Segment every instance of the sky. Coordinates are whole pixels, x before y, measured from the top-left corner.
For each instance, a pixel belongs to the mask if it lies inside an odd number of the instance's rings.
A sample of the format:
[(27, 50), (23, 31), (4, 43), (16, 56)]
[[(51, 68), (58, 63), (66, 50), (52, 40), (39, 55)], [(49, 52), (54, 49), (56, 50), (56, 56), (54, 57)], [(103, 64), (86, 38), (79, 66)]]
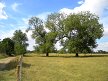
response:
[[(36, 16), (44, 20), (46, 19), (48, 14), (55, 12), (62, 13), (70, 14), (71, 13), (76, 13), (80, 11), (91, 11), (89, 12), (94, 13), (100, 17), (100, 18), (99, 22), (103, 24), (104, 30), (103, 37), (101, 39), (97, 40), (98, 48), (97, 46), (96, 50), (103, 50), (108, 51), (108, 0), (0, 0), (0, 39), (2, 40), (4, 38), (8, 37), (12, 37), (15, 30), (19, 30), (19, 29), (23, 31), (24, 33), (28, 26), (28, 21), (32, 16)], [(28, 49), (31, 50), (33, 50), (33, 45), (35, 45), (35, 42), (31, 37), (32, 32), (30, 30), (27, 34), (29, 41), (28, 40), (29, 45)], [(59, 47), (58, 44), (55, 46)]]

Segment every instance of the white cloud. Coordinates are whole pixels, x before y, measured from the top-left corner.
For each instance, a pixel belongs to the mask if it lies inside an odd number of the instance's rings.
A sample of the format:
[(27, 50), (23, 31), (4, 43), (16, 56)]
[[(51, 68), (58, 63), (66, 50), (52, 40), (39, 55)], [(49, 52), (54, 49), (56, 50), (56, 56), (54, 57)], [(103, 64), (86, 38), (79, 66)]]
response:
[(5, 32), (0, 30), (0, 38), (1, 40), (8, 37), (11, 38), (13, 36), (14, 30), (11, 30), (7, 32), (5, 30)]
[(83, 4), (85, 2), (82, 0), (77, 3), (79, 4)]
[[(14, 32), (16, 31), (14, 30), (22, 30), (22, 32), (26, 32), (25, 31), (26, 26), (20, 26), (12, 24), (9, 25), (13, 27), (13, 29), (9, 30), (4, 30), (6, 31), (0, 30), (0, 39), (3, 39), (8, 37), (11, 38), (12, 37)], [(16, 26), (17, 26), (17, 27), (16, 28)]]
[(97, 48), (94, 50), (101, 50), (108, 51), (108, 42), (102, 42), (104, 43), (99, 43)]
[(108, 37), (108, 16), (104, 16), (106, 17), (101, 18), (100, 22), (103, 23), (104, 31), (104, 37)]
[(108, 37), (108, 26), (104, 28), (104, 34), (103, 32), (104, 36), (104, 37)]
[(28, 42), (26, 42), (30, 44), (29, 45), (27, 49), (32, 51), (33, 50), (34, 50), (33, 46), (35, 46), (35, 41), (36, 40), (32, 39), (31, 34), (32, 36), (32, 31), (30, 31), (26, 33), (28, 38)]
[(68, 15), (74, 12), (72, 9), (64, 8), (63, 8), (58, 12), (63, 13), (64, 13)]
[[(82, 4), (80, 6), (76, 7), (73, 9), (64, 8), (59, 11), (67, 14), (75, 12), (84, 11), (92, 11), (90, 12), (95, 13), (100, 16), (101, 16), (104, 10), (104, 9), (108, 7), (108, 0), (93, 0), (95, 1), (88, 0), (84, 0)], [(81, 3), (81, 2), (80, 1), (80, 3)]]
[(28, 22), (29, 18), (22, 18), (22, 20), (26, 26), (27, 24), (28, 26)]
[(60, 41), (58, 41), (55, 45), (56, 49), (59, 50), (64, 47), (60, 45)]
[(22, 5), (19, 3), (13, 3), (11, 6), (14, 11), (17, 12), (19, 10), (17, 9), (19, 5)]
[(50, 13), (51, 15), (51, 12), (46, 12), (42, 13), (35, 16), (38, 17), (43, 20), (45, 21), (45, 20)]
[(4, 12), (4, 8), (7, 6), (5, 4), (0, 2), (0, 19), (7, 19), (8, 17), (5, 11)]

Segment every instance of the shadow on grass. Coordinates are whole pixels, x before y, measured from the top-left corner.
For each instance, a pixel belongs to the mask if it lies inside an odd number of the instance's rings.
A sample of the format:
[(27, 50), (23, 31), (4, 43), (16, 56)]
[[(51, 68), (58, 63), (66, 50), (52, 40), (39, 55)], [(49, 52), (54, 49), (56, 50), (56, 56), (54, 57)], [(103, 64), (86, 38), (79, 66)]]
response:
[(4, 69), (6, 66), (6, 64), (4, 63), (0, 63), (0, 71), (4, 70)]
[[(0, 71), (9, 70), (7, 71), (17, 68), (17, 64), (19, 63), (13, 62), (12, 62), (8, 64), (2, 63), (0, 63)], [(25, 68), (30, 68), (31, 64), (23, 63), (22, 62), (22, 67)]]
[(18, 63), (17, 60), (13, 60), (15, 61), (12, 61), (6, 64), (7, 63), (0, 63), (0, 71), (9, 70), (15, 69), (16, 68)]
[(83, 58), (86, 57), (84, 58), (89, 57), (108, 57), (108, 54), (104, 55), (100, 55), (99, 54), (95, 55), (91, 55), (79, 56)]
[(22, 65), (23, 68), (30, 68), (31, 64), (28, 64), (23, 62)]
[(52, 57), (65, 58), (86, 58), (99, 57), (108, 57), (108, 54), (101, 55), (103, 54), (99, 55), (101, 54), (97, 54), (93, 55), (95, 54), (87, 55), (87, 54), (82, 56), (82, 54), (80, 57), (80, 53), (78, 57), (74, 56), (76, 55), (71, 55), (67, 56), (69, 55), (66, 56), (66, 54), (63, 56), (57, 55), (53, 56), (49, 55), (51, 56), (39, 56), (42, 57), (48, 57), (48, 58)]

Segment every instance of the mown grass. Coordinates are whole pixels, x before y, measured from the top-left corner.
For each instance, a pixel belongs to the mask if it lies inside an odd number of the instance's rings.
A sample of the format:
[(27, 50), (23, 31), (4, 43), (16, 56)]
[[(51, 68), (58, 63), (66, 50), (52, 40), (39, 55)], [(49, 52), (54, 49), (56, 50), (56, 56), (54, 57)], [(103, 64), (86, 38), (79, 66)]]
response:
[(71, 54), (59, 54), (53, 55), (53, 54), (48, 57), (43, 56), (45, 55), (40, 55), (40, 56), (38, 55), (33, 54), (29, 55), (28, 54), (25, 58), (24, 56), (23, 71), (22, 69), (23, 73), (22, 75), (23, 80), (21, 81), (108, 81), (108, 56), (106, 55), (91, 55), (93, 56), (89, 55), (85, 56), (81, 55), (81, 57), (75, 57)]
[[(29, 54), (23, 58), (22, 79), (22, 81), (108, 81), (108, 55), (86, 55), (81, 54), (80, 57), (74, 57), (74, 54), (50, 54), (50, 56), (49, 57), (45, 57), (45, 55)], [(0, 71), (0, 81), (16, 81), (17, 77), (16, 76), (16, 68), (8, 70)]]

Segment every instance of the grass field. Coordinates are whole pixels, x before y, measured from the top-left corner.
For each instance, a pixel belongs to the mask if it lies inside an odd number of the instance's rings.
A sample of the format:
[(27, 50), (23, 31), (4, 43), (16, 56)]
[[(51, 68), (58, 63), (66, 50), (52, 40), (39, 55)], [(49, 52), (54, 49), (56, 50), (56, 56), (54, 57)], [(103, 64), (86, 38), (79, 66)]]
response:
[[(74, 55), (69, 54), (65, 55), (67, 54), (53, 55), (53, 54), (48, 57), (46, 57), (43, 55), (30, 54), (26, 56), (25, 56), (23, 60), (22, 78), (22, 81), (108, 81), (108, 56), (106, 55), (99, 55), (85, 56), (77, 57), (79, 58), (72, 56)], [(0, 81), (16, 81), (15, 70), (14, 68), (13, 70), (9, 70), (1, 71), (0, 74)], [(1, 76), (2, 74), (2, 78)]]
[[(1, 59), (0, 60), (0, 81), (16, 81), (16, 67), (18, 62), (18, 58), (16, 57), (10, 57), (6, 58), (6, 56), (4, 60), (3, 58)], [(1, 68), (4, 67), (5, 66), (5, 68)]]

